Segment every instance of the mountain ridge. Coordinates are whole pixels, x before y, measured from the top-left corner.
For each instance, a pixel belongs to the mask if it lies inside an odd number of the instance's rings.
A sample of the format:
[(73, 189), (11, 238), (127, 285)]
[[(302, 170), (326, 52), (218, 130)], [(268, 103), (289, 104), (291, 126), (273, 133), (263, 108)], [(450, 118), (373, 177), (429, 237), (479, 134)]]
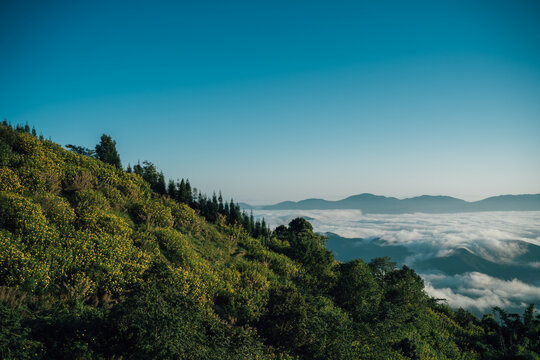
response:
[(428, 213), (446, 213), (492, 211), (540, 211), (540, 194), (499, 195), (472, 202), (449, 196), (441, 195), (424, 195), (402, 199), (367, 193), (362, 193), (335, 201), (313, 198), (296, 201), (285, 201), (270, 205), (254, 206), (244, 203), (239, 204), (245, 209), (264, 210), (335, 210), (340, 209), (345, 210), (361, 210), (366, 213), (397, 214), (421, 212)]

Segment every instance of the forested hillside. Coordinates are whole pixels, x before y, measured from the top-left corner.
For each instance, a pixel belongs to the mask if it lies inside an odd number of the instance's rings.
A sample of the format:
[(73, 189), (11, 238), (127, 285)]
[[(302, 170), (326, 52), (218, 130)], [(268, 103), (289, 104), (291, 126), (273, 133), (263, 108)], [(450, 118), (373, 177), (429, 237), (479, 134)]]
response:
[(138, 164), (124, 171), (114, 153), (114, 142), (105, 135), (95, 151), (71, 145), (69, 151), (23, 127), (15, 129), (4, 123), (0, 130), (0, 358), (5, 359), (500, 359), (539, 359), (540, 318), (531, 305), (523, 315), (507, 314), (500, 308), (480, 319), (463, 310), (452, 311), (442, 300), (427, 297), (421, 278), (410, 267), (396, 268), (389, 258), (377, 258), (368, 263), (358, 260), (342, 263), (335, 261), (322, 236), (315, 234), (309, 222), (301, 218), (270, 231), (264, 223), (255, 221), (232, 201), (223, 201), (222, 195), (209, 197), (192, 191), (188, 181), (170, 182), (149, 163)]

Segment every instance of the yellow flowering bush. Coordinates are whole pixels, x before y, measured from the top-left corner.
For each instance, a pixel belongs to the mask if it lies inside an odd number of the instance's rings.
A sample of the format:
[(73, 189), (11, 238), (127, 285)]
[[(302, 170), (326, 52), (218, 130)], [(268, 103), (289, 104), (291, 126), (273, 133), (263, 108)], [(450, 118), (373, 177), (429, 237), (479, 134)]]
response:
[(38, 149), (42, 147), (42, 143), (36, 138), (32, 136), (25, 134), (19, 134), (16, 142), (14, 147), (16, 151), (20, 153), (25, 155), (30, 156), (34, 155), (38, 150)]
[(119, 182), (117, 187), (122, 193), (128, 199), (132, 201), (145, 199), (147, 201), (150, 197), (150, 193), (151, 193), (149, 184), (143, 180), (141, 176), (133, 173), (122, 173), (119, 178)]
[(73, 205), (77, 213), (82, 212), (89, 208), (94, 207), (104, 210), (108, 210), (110, 209), (108, 200), (106, 198), (101, 192), (91, 189), (77, 191), (69, 197), (70, 201)]
[(142, 203), (138, 203), (134, 205), (131, 209), (132, 214), (138, 223), (142, 223), (148, 226), (155, 227), (170, 227), (174, 224), (174, 220), (171, 213), (171, 209), (163, 204), (160, 199), (153, 199)]
[(93, 189), (97, 184), (95, 177), (88, 171), (83, 168), (76, 166), (70, 165), (65, 167), (65, 176), (63, 180), (63, 189), (66, 191), (80, 191), (84, 190)]
[(50, 261), (34, 251), (28, 248), (24, 241), (18, 236), (14, 236), (3, 230), (0, 230), (0, 284), (10, 286), (25, 284), (28, 290), (44, 289), (51, 283), (50, 271)]
[(29, 199), (17, 194), (0, 193), (0, 225), (16, 235), (21, 235), (26, 243), (33, 245), (45, 245), (51, 243), (58, 235), (53, 228), (50, 227), (44, 215), (40, 206)]
[(22, 188), (18, 175), (11, 169), (3, 166), (0, 170), (0, 191), (11, 192), (20, 192)]
[(48, 193), (45, 193), (37, 198), (37, 202), (41, 205), (42, 210), (44, 214), (50, 223), (55, 225), (59, 228), (64, 229), (72, 225), (75, 219), (75, 213), (73, 209), (69, 203), (66, 199), (56, 195)]
[(186, 229), (190, 231), (199, 232), (203, 225), (203, 221), (197, 214), (193, 209), (186, 204), (177, 202), (171, 199), (162, 199), (164, 204), (171, 209), (171, 213), (173, 217), (174, 221), (174, 227), (181, 229)]
[(96, 285), (94, 291), (116, 295), (121, 294), (127, 285), (139, 281), (143, 272), (149, 267), (152, 257), (136, 247), (130, 239), (123, 236), (104, 234), (100, 235), (89, 231), (78, 231), (71, 237), (64, 240), (64, 259), (59, 260), (64, 263), (58, 267), (63, 269), (60, 275), (70, 282), (82, 274), (89, 276)]
[(155, 239), (157, 240), (161, 250), (169, 260), (182, 265), (189, 263), (189, 259), (192, 255), (193, 251), (189, 245), (186, 238), (179, 232), (169, 228), (154, 230)]

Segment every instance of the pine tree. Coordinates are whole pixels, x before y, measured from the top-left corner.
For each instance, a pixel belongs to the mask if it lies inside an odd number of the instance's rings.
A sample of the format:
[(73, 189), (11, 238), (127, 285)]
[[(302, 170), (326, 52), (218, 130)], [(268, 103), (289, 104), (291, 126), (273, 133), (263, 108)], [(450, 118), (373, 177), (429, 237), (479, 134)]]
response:
[(251, 233), (253, 235), (255, 228), (255, 223), (253, 214), (253, 210), (251, 210), (249, 221), (250, 234)]
[(229, 206), (229, 210), (228, 223), (232, 225), (234, 225), (236, 221), (235, 214), (235, 207), (233, 199), (231, 198), (230, 204)]
[(112, 140), (112, 139), (109, 135), (103, 134), (100, 139), (100, 143), (96, 145), (95, 149), (96, 157), (100, 160), (104, 162), (112, 165), (120, 169), (121, 169), (121, 162), (120, 157), (116, 149), (116, 141)]
[(264, 237), (268, 236), (269, 231), (268, 231), (266, 223), (264, 218), (262, 218), (261, 225), (261, 235)]
[(176, 184), (174, 181), (174, 180), (169, 179), (168, 188), (167, 192), (170, 198), (172, 199), (176, 199)]
[(260, 220), (257, 220), (255, 224), (255, 227), (253, 237), (258, 238), (261, 234), (261, 224)]
[(217, 220), (218, 210), (218, 201), (215, 192), (213, 194), (211, 204), (209, 201), (208, 217), (210, 222), (214, 222)]
[(185, 202), (190, 205), (193, 203), (193, 197), (192, 189), (190, 184), (189, 179), (186, 179), (186, 185), (185, 183), (186, 189), (186, 200)]
[(250, 226), (250, 218), (248, 214), (244, 211), (242, 213), (242, 223), (244, 227), (248, 233), (249, 234), (251, 234), (252, 230), (252, 229)]
[(177, 201), (184, 203), (186, 203), (186, 186), (183, 177), (178, 185), (177, 194), (177, 198), (176, 196)]
[(218, 203), (218, 212), (223, 215), (224, 211), (224, 207), (222, 194), (220, 190), (219, 192)]
[(226, 218), (228, 222), (230, 217), (230, 213), (229, 204), (227, 202), (225, 202), (224, 207), (224, 214), (223, 214)]
[(161, 172), (158, 174), (157, 175), (155, 187), (155, 192), (159, 193), (157, 194), (165, 195), (166, 193), (166, 184), (163, 172)]
[(139, 162), (133, 166), (133, 171), (134, 173), (139, 175), (142, 176), (143, 174), (142, 165), (141, 167), (140, 162)]

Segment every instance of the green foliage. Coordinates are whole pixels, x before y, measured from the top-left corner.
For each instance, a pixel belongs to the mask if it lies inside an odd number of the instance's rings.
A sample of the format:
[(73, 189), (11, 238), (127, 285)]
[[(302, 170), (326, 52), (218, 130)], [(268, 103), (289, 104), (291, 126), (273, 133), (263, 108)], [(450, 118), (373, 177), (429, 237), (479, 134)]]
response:
[(66, 148), (78, 154), (91, 157), (94, 157), (96, 154), (95, 150), (92, 150), (81, 146), (71, 145), (73, 144), (70, 144), (66, 145)]
[(13, 360), (34, 359), (41, 348), (42, 344), (37, 341), (32, 339), (30, 335), (31, 329), (25, 322), (25, 319), (21, 309), (13, 307), (0, 301), (0, 358), (7, 360)]
[(380, 287), (372, 273), (370, 267), (361, 260), (357, 259), (347, 263), (340, 265), (338, 279), (333, 292), (335, 297), (336, 303), (344, 309), (350, 312), (353, 317), (358, 321), (371, 322), (375, 321), (381, 301), (383, 297), (383, 289)]
[(377, 258), (366, 264), (360, 260), (339, 264), (325, 246), (325, 241), (304, 218), (298, 218), (270, 232), (265, 222), (243, 212), (233, 200), (225, 202), (221, 194), (210, 197), (194, 193), (188, 180), (171, 181), (166, 188), (163, 174), (148, 162), (135, 165), (132, 172), (123, 172), (113, 139), (105, 134), (96, 148), (96, 160), (90, 150), (73, 146), (69, 152), (50, 141), (39, 139), (23, 126), (18, 131), (0, 124), (0, 357), (7, 359), (143, 359), (421, 359), (538, 358), (540, 319), (531, 305), (523, 315), (507, 314), (501, 308), (481, 320), (462, 310), (455, 311), (427, 296), (421, 279), (411, 268), (399, 268), (388, 258)]
[[(121, 164), (120, 157), (116, 149), (116, 141), (112, 140), (112, 139), (109, 135), (103, 134), (100, 139), (100, 143), (96, 145), (95, 150), (95, 156), (100, 160), (106, 163), (114, 166), (118, 168), (122, 168)], [(86, 153), (82, 155), (87, 155)]]
[(136, 285), (126, 300), (112, 310), (110, 322), (115, 327), (111, 330), (114, 353), (130, 358), (145, 359), (238, 359), (263, 357), (264, 353), (261, 345), (251, 338), (246, 330), (233, 328), (213, 317), (209, 309), (178, 291), (175, 286), (175, 275), (162, 263), (156, 263), (145, 273), (144, 281)]
[(534, 304), (530, 304), (524, 312), (522, 316), (514, 313), (510, 314), (498, 307), (493, 309), (493, 313), (484, 315), (481, 323), (486, 330), (485, 338), (481, 346), (484, 349), (488, 359), (540, 359), (540, 314), (535, 314)]

